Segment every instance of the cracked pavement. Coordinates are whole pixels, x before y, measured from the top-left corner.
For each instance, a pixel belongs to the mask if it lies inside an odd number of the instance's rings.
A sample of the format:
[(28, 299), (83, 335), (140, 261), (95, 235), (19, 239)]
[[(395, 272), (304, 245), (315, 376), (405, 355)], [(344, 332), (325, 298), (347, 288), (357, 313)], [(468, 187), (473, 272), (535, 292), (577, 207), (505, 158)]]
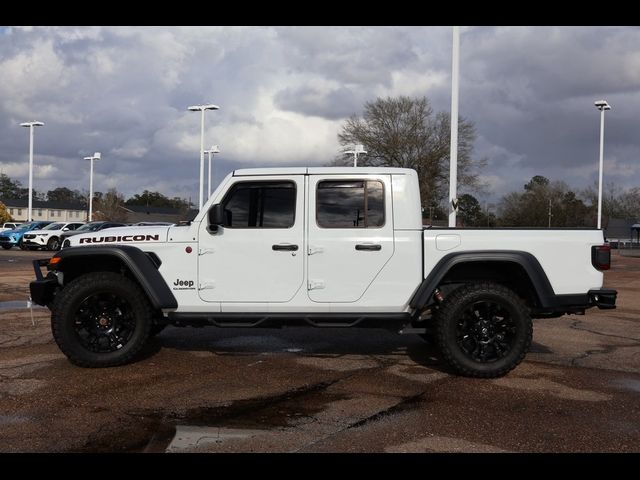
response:
[[(452, 376), (434, 350), (415, 335), (399, 335), (381, 330), (288, 328), (280, 330), (256, 329), (168, 328), (148, 345), (140, 359), (131, 365), (107, 369), (81, 369), (70, 364), (51, 340), (48, 310), (34, 310), (35, 327), (27, 310), (0, 310), (0, 452), (498, 452), (639, 452), (640, 444), (640, 258), (620, 257), (615, 251), (612, 270), (605, 274), (605, 286), (619, 290), (618, 310), (588, 310), (587, 315), (535, 320), (533, 345), (524, 362), (507, 376), (489, 381)], [(29, 260), (46, 256), (41, 252), (0, 251), (1, 300), (25, 300), (28, 282), (33, 276)]]

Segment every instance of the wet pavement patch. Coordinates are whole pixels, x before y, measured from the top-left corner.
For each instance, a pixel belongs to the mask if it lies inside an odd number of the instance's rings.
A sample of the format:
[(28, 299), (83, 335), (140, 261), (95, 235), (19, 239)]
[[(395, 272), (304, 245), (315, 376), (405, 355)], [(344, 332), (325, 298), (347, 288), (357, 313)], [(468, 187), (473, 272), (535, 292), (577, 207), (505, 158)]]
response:
[(0, 427), (24, 423), (31, 421), (32, 419), (29, 417), (17, 415), (0, 415)]
[(627, 378), (621, 378), (623, 379), (618, 379), (611, 383), (615, 386), (620, 387), (627, 390), (640, 393), (640, 380), (633, 379)]
[(90, 439), (80, 451), (85, 452), (153, 452), (180, 451), (186, 448), (192, 448), (207, 443), (218, 443), (233, 438), (243, 438), (272, 430), (283, 430), (314, 421), (314, 415), (324, 410), (328, 404), (344, 399), (346, 395), (329, 393), (324, 391), (340, 379), (322, 382), (301, 387), (279, 395), (239, 400), (226, 405), (194, 408), (182, 412), (142, 411), (126, 412), (127, 419), (115, 423), (120, 425), (120, 429), (116, 432), (105, 426), (100, 437)]
[(266, 433), (268, 431), (262, 430), (232, 429), (216, 427), (186, 426), (180, 425), (177, 426), (175, 435), (165, 450), (167, 453), (178, 452), (188, 450), (212, 443), (219, 444), (229, 440), (241, 439), (245, 439)]
[[(28, 309), (29, 307), (28, 301), (24, 300), (12, 300), (10, 301), (0, 301), (0, 311), (5, 310), (15, 310)], [(40, 309), (47, 308), (36, 304), (32, 304), (33, 309)]]

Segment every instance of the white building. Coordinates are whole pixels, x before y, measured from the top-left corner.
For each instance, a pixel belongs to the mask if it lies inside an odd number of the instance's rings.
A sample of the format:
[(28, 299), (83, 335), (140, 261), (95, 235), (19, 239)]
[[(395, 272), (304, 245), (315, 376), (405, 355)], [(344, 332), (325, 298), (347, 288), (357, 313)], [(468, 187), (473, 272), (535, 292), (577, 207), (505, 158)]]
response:
[[(32, 221), (86, 221), (88, 214), (86, 205), (78, 203), (72, 203), (41, 201), (32, 201)], [(23, 222), (27, 221), (28, 209), (28, 199), (8, 199), (0, 198), (0, 202), (4, 203), (11, 217), (16, 221)]]

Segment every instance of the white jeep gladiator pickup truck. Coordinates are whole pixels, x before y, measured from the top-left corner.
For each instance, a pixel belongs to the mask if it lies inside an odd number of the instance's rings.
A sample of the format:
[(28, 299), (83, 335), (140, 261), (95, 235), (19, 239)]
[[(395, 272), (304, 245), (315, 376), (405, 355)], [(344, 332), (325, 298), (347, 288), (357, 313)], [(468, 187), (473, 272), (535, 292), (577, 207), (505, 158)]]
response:
[[(167, 326), (276, 327), (305, 324), (320, 327), (375, 327), (417, 333), (435, 342), (448, 364), (460, 375), (489, 378), (504, 375), (522, 361), (532, 340), (532, 319), (582, 313), (589, 307), (615, 308), (616, 291), (603, 289), (603, 271), (610, 267), (610, 251), (599, 229), (468, 229), (423, 227), (417, 173), (409, 168), (284, 168), (236, 170), (224, 179), (194, 220), (187, 225), (123, 227), (69, 237), (70, 245), (49, 259), (33, 261), (37, 279), (29, 285), (33, 301), (51, 308), (53, 338), (72, 363), (86, 367), (116, 366), (131, 361), (149, 338)], [(45, 265), (49, 273), (45, 277), (40, 269)]]

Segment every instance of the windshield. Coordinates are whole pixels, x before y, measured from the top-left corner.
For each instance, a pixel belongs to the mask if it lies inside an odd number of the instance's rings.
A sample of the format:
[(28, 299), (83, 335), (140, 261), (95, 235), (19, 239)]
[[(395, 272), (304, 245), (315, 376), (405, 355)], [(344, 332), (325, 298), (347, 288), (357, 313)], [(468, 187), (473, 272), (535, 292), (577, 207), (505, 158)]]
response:
[(58, 230), (62, 229), (65, 225), (65, 223), (52, 223), (41, 229), (44, 230)]
[(85, 231), (95, 231), (103, 224), (101, 223), (92, 223), (94, 224), (89, 223), (89, 224), (82, 225), (82, 226), (75, 230), (76, 232)]
[(16, 230), (22, 231), (27, 230), (35, 224), (33, 223), (25, 223), (21, 225), (17, 227), (16, 226)]

